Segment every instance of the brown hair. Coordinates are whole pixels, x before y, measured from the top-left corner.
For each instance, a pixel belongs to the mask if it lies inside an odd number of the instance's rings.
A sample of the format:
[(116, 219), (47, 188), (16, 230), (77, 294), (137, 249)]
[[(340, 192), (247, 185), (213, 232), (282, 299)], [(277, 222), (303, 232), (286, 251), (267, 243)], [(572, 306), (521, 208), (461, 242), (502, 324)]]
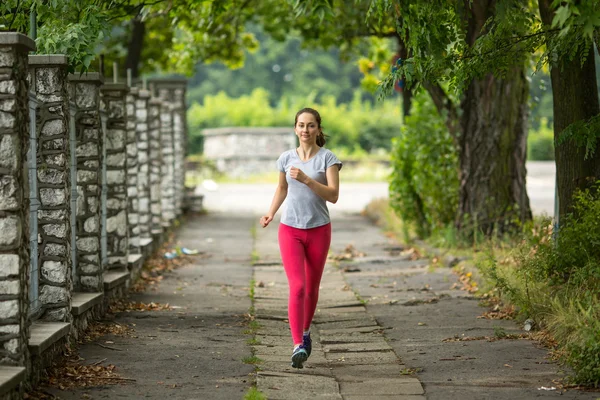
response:
[(319, 128), (320, 132), (320, 133), (317, 137), (316, 143), (319, 147), (323, 147), (325, 145), (326, 141), (326, 137), (323, 133), (321, 125), (321, 118), (319, 113), (315, 109), (309, 108), (304, 108), (297, 112), (297, 113), (295, 117), (294, 127), (296, 126), (298, 119), (299, 116), (304, 113), (308, 113), (314, 116)]

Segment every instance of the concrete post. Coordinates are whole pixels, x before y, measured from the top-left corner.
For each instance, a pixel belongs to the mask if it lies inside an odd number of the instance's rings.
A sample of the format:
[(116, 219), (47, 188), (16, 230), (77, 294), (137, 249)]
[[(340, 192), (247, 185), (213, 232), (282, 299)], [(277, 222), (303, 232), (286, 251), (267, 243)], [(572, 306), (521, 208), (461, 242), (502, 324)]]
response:
[(118, 269), (126, 270), (128, 265), (128, 252), (129, 248), (127, 179), (127, 150), (126, 146), (127, 134), (127, 119), (126, 98), (129, 88), (124, 84), (104, 84), (101, 90), (102, 96), (102, 106), (107, 113), (107, 127), (105, 147), (106, 155), (106, 179), (107, 193), (106, 214), (107, 252), (107, 270)]
[(29, 268), (30, 264), (28, 244), (29, 234), (29, 216), (27, 151), (29, 147), (28, 66), (28, 52), (35, 49), (35, 43), (27, 36), (17, 33), (1, 32), (0, 37), (0, 267), (0, 333), (0, 364), (25, 366), (27, 359), (28, 327), (27, 322), (29, 305), (28, 292)]
[(31, 55), (29, 59), (30, 83), (38, 101), (36, 130), (37, 148), (37, 198), (40, 202), (37, 214), (38, 234), (38, 265), (40, 269), (39, 282), (40, 318), (51, 321), (69, 321), (71, 317), (70, 309), (72, 280), (71, 270), (72, 266), (71, 241), (71, 187), (70, 164), (69, 115), (67, 69), (68, 65), (66, 55)]
[(100, 203), (100, 175), (102, 140), (101, 124), (99, 111), (100, 103), (100, 87), (103, 83), (103, 77), (98, 73), (88, 73), (84, 75), (70, 75), (70, 95), (75, 107), (75, 127), (77, 174), (76, 241), (77, 249), (77, 263), (74, 275), (74, 285), (77, 290), (88, 292), (103, 292), (102, 266), (100, 256), (100, 218), (101, 214)]

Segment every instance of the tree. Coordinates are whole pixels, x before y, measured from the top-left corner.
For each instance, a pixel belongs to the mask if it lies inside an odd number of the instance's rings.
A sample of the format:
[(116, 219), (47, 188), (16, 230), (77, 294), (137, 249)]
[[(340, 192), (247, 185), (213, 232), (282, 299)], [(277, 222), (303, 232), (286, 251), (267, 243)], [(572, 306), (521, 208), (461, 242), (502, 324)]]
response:
[(525, 183), (526, 139), (528, 83), (525, 74), (527, 57), (504, 57), (494, 70), (481, 62), (478, 71), (471, 71), (472, 61), (489, 42), (489, 37), (519, 34), (527, 35), (530, 29), (531, 11), (516, 1), (500, 1), (478, 0), (469, 1), (449, 0), (439, 4), (426, 1), (405, 2), (384, 0), (374, 0), (370, 11), (378, 15), (393, 13), (397, 21), (397, 30), (412, 57), (403, 60), (397, 71), (384, 80), (382, 87), (387, 92), (403, 74), (413, 86), (420, 85), (427, 90), (440, 114), (445, 118), (447, 128), (452, 135), (459, 154), (459, 199), (455, 225), (467, 235), (476, 228), (487, 235), (505, 232), (516, 220), (525, 221), (532, 218)]

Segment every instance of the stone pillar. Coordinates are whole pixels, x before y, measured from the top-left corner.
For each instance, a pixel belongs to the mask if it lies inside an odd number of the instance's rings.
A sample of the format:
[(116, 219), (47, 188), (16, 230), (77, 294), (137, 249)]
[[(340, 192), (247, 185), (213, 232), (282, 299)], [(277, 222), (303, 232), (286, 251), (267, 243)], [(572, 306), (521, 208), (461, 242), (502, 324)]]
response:
[(26, 36), (18, 33), (0, 32), (0, 267), (0, 364), (26, 366), (28, 334), (27, 319), (29, 306), (28, 291), (29, 268), (30, 264), (28, 244), (29, 236), (29, 194), (27, 155), (29, 145), (28, 68), (28, 52), (35, 49), (35, 42)]
[(173, 146), (174, 182), (173, 195), (174, 203), (174, 212), (176, 217), (181, 216), (185, 186), (185, 158), (187, 146), (187, 122), (186, 113), (187, 109), (185, 100), (187, 83), (187, 79), (183, 78), (170, 78), (166, 79), (155, 79), (151, 80), (153, 86), (158, 95), (158, 97), (171, 103), (173, 108), (172, 109)]
[(175, 176), (174, 153), (173, 126), (173, 107), (170, 102), (163, 100), (160, 109), (160, 143), (162, 159), (161, 172), (161, 207), (162, 211), (161, 218), (161, 223), (164, 229), (168, 229), (172, 226), (173, 222), (176, 217), (175, 210)]
[(129, 91), (126, 95), (126, 141), (127, 163), (127, 172), (126, 176), (127, 184), (128, 214), (129, 246), (129, 253), (134, 254), (141, 254), (140, 243), (139, 210), (138, 179), (138, 173), (139, 169), (138, 162), (138, 149), (136, 103), (140, 88), (130, 86)]
[(136, 95), (136, 121), (137, 149), (138, 177), (137, 181), (139, 224), (139, 236), (143, 239), (151, 239), (150, 186), (149, 149), (148, 114), (148, 101), (150, 97), (150, 92), (141, 88)]
[(36, 130), (37, 146), (37, 198), (40, 202), (37, 214), (38, 234), (38, 265), (40, 269), (39, 282), (40, 318), (52, 321), (69, 321), (71, 317), (70, 308), (72, 283), (71, 274), (72, 263), (71, 252), (71, 209), (70, 196), (71, 185), (70, 168), (69, 115), (67, 71), (68, 65), (66, 55), (33, 55), (29, 57), (30, 83), (38, 102)]
[[(161, 188), (162, 166), (162, 158), (160, 136), (160, 111), (162, 102), (156, 98), (151, 98), (148, 103), (148, 127), (149, 149), (149, 177), (150, 191), (151, 233), (153, 237), (159, 236), (163, 233), (163, 228), (161, 223), (162, 207)], [(159, 242), (154, 245), (160, 245)]]
[(101, 214), (100, 203), (100, 177), (102, 138), (100, 115), (99, 111), (100, 103), (100, 87), (103, 83), (103, 77), (98, 73), (88, 73), (84, 75), (77, 74), (69, 76), (71, 101), (74, 101), (75, 115), (76, 162), (77, 166), (76, 248), (76, 269), (73, 278), (75, 289), (87, 292), (103, 292), (103, 284), (100, 248), (100, 218)]
[(128, 265), (128, 224), (127, 149), (126, 145), (127, 137), (127, 116), (126, 97), (129, 89), (125, 84), (113, 83), (102, 86), (102, 105), (108, 114), (105, 146), (106, 156), (105, 162), (106, 168), (106, 183), (107, 189), (106, 212), (107, 256), (107, 262), (106, 269), (126, 269)]

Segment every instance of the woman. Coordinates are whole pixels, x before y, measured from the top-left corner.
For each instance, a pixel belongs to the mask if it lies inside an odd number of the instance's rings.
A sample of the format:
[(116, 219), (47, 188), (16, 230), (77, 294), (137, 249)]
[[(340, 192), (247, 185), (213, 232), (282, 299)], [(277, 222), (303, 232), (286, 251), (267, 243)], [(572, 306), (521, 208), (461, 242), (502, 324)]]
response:
[(324, 148), (325, 140), (321, 125), (321, 117), (315, 109), (305, 108), (296, 113), (294, 129), (299, 139), (299, 147), (285, 152), (278, 158), (279, 182), (268, 213), (260, 218), (261, 226), (267, 227), (286, 198), (288, 201), (279, 226), (278, 238), (283, 265), (287, 276), (289, 288), (288, 317), (294, 347), (292, 355), (292, 367), (301, 369), (311, 352), (310, 326), (317, 306), (319, 287), (331, 240), (331, 226), (326, 201), (336, 204), (339, 194), (339, 171), (342, 167), (340, 160), (330, 151)]

